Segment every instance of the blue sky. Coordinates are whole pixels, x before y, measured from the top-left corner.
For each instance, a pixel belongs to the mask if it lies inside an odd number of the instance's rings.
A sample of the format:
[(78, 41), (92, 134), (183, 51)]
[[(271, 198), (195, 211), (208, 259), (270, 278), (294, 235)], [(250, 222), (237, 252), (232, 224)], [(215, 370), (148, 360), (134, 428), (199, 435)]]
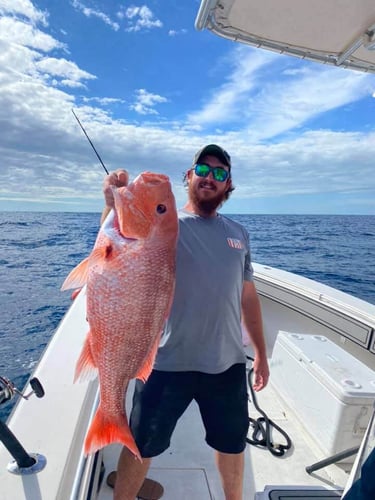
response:
[(132, 178), (145, 169), (170, 175), (178, 207), (184, 204), (187, 195), (182, 183), (182, 172), (190, 167), (195, 151), (205, 144), (215, 142), (226, 148), (233, 158), (233, 178), (236, 189), (221, 211), (228, 213), (286, 213), (375, 214), (375, 136), (374, 115), (375, 75), (334, 68), (233, 43), (206, 31), (196, 32), (194, 25), (200, 1), (152, 0), (145, 2), (120, 2), (112, 0), (0, 0), (0, 210), (100, 211), (103, 203), (101, 188), (105, 173), (70, 110), (74, 109), (109, 170), (126, 167)]

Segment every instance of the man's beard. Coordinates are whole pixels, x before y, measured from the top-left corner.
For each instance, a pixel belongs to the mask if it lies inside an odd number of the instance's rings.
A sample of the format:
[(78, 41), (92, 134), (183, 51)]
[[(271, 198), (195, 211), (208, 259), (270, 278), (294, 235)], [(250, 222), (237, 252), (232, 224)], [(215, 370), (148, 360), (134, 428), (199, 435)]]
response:
[(226, 201), (226, 192), (218, 193), (214, 196), (207, 199), (202, 199), (199, 195), (199, 188), (194, 189), (193, 185), (189, 185), (189, 197), (193, 205), (199, 209), (199, 211), (207, 215), (210, 215)]

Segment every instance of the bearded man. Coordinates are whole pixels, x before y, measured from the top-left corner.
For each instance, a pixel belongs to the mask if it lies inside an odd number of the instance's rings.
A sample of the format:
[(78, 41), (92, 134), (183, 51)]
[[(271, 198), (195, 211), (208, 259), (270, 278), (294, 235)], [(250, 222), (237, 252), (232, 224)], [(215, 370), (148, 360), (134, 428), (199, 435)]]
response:
[[(193, 399), (197, 402), (205, 429), (207, 444), (215, 450), (216, 461), (226, 500), (243, 500), (244, 452), (249, 423), (246, 375), (246, 358), (243, 346), (241, 322), (251, 340), (254, 350), (254, 388), (257, 392), (266, 386), (269, 375), (259, 299), (254, 285), (248, 232), (242, 225), (217, 212), (233, 191), (231, 157), (219, 145), (209, 144), (197, 152), (192, 165), (183, 176), (188, 193), (188, 199), (183, 209), (179, 211), (179, 235), (176, 266), (176, 288), (170, 314), (164, 329), (153, 370), (146, 383), (136, 382), (130, 426), (143, 461), (137, 461), (127, 448), (122, 449), (116, 474), (114, 500), (134, 500), (144, 481), (152, 458), (162, 453), (169, 447), (172, 434), (178, 421)], [(123, 171), (117, 171), (107, 177), (104, 184), (106, 204), (102, 219), (113, 206), (111, 185), (124, 185), (128, 175)]]

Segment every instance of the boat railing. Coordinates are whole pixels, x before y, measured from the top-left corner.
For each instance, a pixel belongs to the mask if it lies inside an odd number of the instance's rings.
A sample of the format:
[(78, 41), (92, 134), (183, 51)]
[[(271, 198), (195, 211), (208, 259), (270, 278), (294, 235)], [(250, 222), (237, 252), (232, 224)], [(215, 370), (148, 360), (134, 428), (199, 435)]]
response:
[[(265, 280), (270, 283), (280, 286), (283, 288), (290, 288), (291, 284), (296, 292), (310, 299), (317, 301), (359, 320), (363, 321), (375, 328), (375, 318), (374, 314), (368, 313), (358, 307), (339, 299), (336, 297), (329, 296), (327, 293), (316, 290), (306, 285), (306, 286), (293, 280), (284, 279), (279, 275), (280, 271), (275, 269), (277, 271), (277, 275), (268, 272), (262, 273), (262, 270), (271, 271), (274, 269), (268, 266), (261, 266), (256, 268), (255, 273), (255, 277), (260, 280)], [(328, 286), (321, 284), (322, 288), (330, 289)], [(301, 278), (308, 281), (308, 278)]]

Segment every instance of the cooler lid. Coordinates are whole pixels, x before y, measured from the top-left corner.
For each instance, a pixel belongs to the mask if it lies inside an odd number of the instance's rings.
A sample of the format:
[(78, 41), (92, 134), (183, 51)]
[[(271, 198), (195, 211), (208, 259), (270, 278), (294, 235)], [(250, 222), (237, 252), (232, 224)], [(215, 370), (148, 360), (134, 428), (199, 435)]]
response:
[(348, 402), (355, 400), (356, 404), (361, 404), (358, 398), (375, 400), (375, 372), (326, 337), (318, 335), (309, 335), (297, 333), (283, 332), (279, 332), (277, 340), (285, 348), (295, 357), (305, 363), (307, 369), (324, 385), (330, 388), (340, 400)]

